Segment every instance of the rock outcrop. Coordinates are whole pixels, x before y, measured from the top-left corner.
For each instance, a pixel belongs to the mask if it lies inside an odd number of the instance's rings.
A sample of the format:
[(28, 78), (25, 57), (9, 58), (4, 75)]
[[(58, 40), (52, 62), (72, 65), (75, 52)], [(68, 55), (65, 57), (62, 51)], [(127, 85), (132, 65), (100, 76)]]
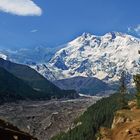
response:
[(133, 101), (128, 104), (130, 108), (130, 110), (121, 110), (117, 111), (114, 117), (113, 124), (112, 122), (112, 127), (111, 129), (103, 128), (100, 129), (100, 138), (97, 139), (100, 140), (140, 140), (140, 109), (137, 109), (136, 107), (136, 103), (137, 102)]

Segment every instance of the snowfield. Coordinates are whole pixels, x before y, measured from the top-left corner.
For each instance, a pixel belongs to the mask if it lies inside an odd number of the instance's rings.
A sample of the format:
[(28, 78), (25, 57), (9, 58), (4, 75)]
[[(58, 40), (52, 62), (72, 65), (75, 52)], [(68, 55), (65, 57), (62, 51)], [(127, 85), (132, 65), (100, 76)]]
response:
[(140, 61), (140, 54), (139, 56), (138, 52), (140, 49), (140, 39), (133, 37), (133, 36), (117, 32), (111, 32), (109, 33), (108, 33), (103, 36), (98, 36), (92, 35), (88, 33), (84, 33), (80, 36), (74, 40), (68, 43), (54, 55), (50, 61), (46, 64), (41, 64), (33, 67), (36, 69), (36, 70), (48, 79), (52, 81), (79, 76), (88, 77), (95, 77), (101, 80), (108, 82), (114, 82), (118, 80), (123, 70), (125, 70), (127, 73), (129, 80), (132, 81), (132, 76), (137, 73), (140, 73), (139, 63)]

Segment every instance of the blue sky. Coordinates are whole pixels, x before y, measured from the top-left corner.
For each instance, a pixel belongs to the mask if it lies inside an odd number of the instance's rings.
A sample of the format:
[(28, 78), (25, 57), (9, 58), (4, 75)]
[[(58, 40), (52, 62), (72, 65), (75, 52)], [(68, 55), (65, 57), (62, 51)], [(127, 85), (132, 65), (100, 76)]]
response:
[[(63, 44), (73, 39), (78, 36), (84, 32), (89, 32), (96, 35), (102, 35), (108, 32), (112, 31), (116, 31), (128, 33), (134, 35), (138, 37), (140, 36), (140, 16), (139, 18), (140, 10), (140, 0), (37, 0), (31, 1), (33, 2), (28, 4), (29, 0), (20, 0), (22, 3), (18, 6), (18, 0), (10, 0), (5, 0), (8, 4), (0, 2), (0, 7), (2, 7), (0, 14), (0, 47), (5, 47), (9, 48), (18, 47), (31, 47), (35, 46), (39, 44), (44, 44), (47, 46), (55, 46)], [(11, 3), (14, 1), (15, 1), (15, 5), (13, 3), (15, 11), (9, 6), (8, 8), (9, 1)], [(20, 5), (25, 4), (22, 6)]]

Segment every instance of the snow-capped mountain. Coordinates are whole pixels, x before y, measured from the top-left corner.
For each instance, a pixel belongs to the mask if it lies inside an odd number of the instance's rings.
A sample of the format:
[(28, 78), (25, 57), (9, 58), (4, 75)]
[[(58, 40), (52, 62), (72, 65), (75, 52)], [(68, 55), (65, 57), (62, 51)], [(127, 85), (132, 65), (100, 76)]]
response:
[(34, 65), (30, 65), (30, 67), (34, 69), (42, 75), (47, 79), (52, 80), (50, 81), (54, 81), (57, 80), (55, 76), (54, 77), (54, 72), (53, 74), (54, 70), (53, 72), (45, 65), (47, 64), (38, 64)]
[[(9, 50), (4, 50), (1, 54), (0, 52), (0, 57), (7, 59), (8, 55), (8, 59), (14, 62), (25, 64), (29, 65), (41, 74), (48, 79), (52, 81), (69, 78), (80, 76), (85, 77), (94, 77), (104, 81), (111, 82), (117, 81), (120, 77), (121, 71), (125, 70), (129, 76), (131, 80), (133, 75), (140, 72), (139, 61), (140, 63), (140, 54), (137, 53), (140, 49), (140, 39), (139, 39), (127, 34), (116, 32), (111, 32), (102, 36), (98, 36), (87, 33), (83, 33), (82, 35), (70, 42), (62, 46), (54, 48), (48, 48), (43, 46), (39, 46), (29, 49), (21, 49), (13, 51)], [(51, 59), (48, 63), (48, 61), (51, 57)]]
[(0, 58), (1, 58), (5, 60), (9, 59), (8, 58), (6, 55), (0, 52)]
[(111, 32), (109, 33), (108, 33), (103, 36), (97, 36), (86, 33), (65, 45), (65, 47), (59, 50), (49, 62), (47, 65), (41, 66), (41, 65), (35, 68), (38, 72), (45, 76), (50, 80), (54, 80), (54, 79), (58, 80), (73, 77), (79, 76), (90, 77), (95, 77), (101, 80), (114, 82), (118, 80), (122, 71), (125, 70), (131, 79), (133, 74), (140, 73), (140, 69), (139, 65), (140, 59), (140, 54), (137, 53), (140, 49), (140, 39), (133, 37), (133, 36), (117, 32)]

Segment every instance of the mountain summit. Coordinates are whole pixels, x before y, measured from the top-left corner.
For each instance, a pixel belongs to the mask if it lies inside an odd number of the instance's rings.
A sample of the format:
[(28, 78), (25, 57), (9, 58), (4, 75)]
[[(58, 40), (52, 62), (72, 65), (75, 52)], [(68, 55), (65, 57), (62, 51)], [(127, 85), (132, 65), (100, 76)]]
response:
[[(122, 71), (125, 70), (129, 76), (130, 79), (132, 79), (132, 75), (140, 72), (139, 65), (140, 57), (138, 53), (140, 49), (140, 39), (133, 37), (133, 36), (122, 33), (116, 32), (110, 32), (102, 36), (98, 36), (92, 35), (89, 33), (84, 33), (80, 36), (72, 41), (68, 43), (54, 55), (47, 65), (47, 67), (42, 70), (39, 66), (37, 70), (45, 76), (46, 73), (48, 79), (52, 80), (57, 79), (62, 79), (79, 76), (90, 77), (95, 77), (105, 81), (117, 81), (119, 78)], [(51, 74), (49, 79), (48, 73)]]
[[(39, 49), (39, 53), (35, 48), (35, 51), (22, 51), (18, 52), (19, 56), (15, 54), (9, 52), (0, 54), (0, 57), (7, 59), (7, 56), (12, 61), (30, 65), (33, 68), (41, 74), (48, 79), (52, 81), (70, 78), (79, 76), (84, 77), (94, 77), (104, 81), (111, 82), (117, 81), (120, 77), (121, 72), (124, 70), (127, 72), (129, 80), (131, 80), (133, 75), (140, 72), (139, 65), (140, 57), (138, 53), (140, 49), (140, 39), (139, 39), (127, 34), (119, 32), (109, 32), (102, 36), (97, 36), (90, 33), (85, 32), (80, 36), (64, 45), (60, 47), (55, 52), (54, 49), (49, 61), (47, 62), (44, 56), (48, 56), (46, 53), (45, 49)], [(25, 63), (29, 60), (34, 62), (33, 65), (30, 63)], [(21, 57), (24, 61), (19, 61)], [(30, 58), (25, 56), (33, 56)], [(51, 55), (51, 49), (49, 53)]]

